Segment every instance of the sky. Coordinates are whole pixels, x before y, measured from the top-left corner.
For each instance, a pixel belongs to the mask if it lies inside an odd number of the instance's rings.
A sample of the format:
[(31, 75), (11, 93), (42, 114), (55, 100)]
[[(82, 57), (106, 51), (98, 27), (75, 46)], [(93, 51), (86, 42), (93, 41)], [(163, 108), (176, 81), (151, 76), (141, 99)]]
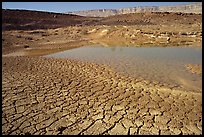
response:
[(193, 2), (2, 2), (2, 8), (5, 9), (24, 9), (29, 10), (44, 11), (60, 13), (61, 13), (69, 11), (91, 10), (94, 9), (110, 9), (125, 8), (129, 7), (146, 6), (167, 6), (185, 4), (189, 4)]

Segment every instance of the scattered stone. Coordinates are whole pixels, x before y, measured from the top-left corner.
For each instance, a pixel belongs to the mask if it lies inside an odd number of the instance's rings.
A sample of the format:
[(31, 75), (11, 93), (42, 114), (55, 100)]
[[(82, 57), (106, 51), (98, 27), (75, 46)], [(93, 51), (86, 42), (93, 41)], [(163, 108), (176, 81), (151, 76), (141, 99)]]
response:
[(27, 45), (25, 45), (24, 48), (29, 48), (29, 46)]

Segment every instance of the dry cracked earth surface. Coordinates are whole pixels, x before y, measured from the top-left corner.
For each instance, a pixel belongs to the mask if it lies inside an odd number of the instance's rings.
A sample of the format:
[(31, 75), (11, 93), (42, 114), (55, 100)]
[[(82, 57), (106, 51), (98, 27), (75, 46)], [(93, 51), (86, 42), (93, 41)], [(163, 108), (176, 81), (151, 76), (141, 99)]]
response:
[[(178, 135), (193, 134), (199, 135), (202, 134), (202, 92), (194, 92), (160, 85), (157, 82), (153, 83), (118, 73), (115, 70), (108, 66), (68, 59), (57, 59), (40, 57), (40, 55), (44, 55), (82, 46), (98, 44), (105, 46), (125, 45), (128, 46), (153, 46), (157, 45), (164, 46), (197, 45), (202, 48), (201, 44), (202, 40), (202, 14), (156, 13), (135, 14), (125, 15), (103, 18), (88, 18), (50, 13), (22, 11), (2, 11), (2, 28), (6, 29), (2, 31), (2, 134), (7, 135), (31, 134), (68, 135), (100, 134), (105, 135), (122, 134), (126, 135), (139, 134), (153, 134), (157, 135), (168, 134), (174, 134)], [(202, 67), (197, 65), (187, 64), (186, 67), (190, 72), (202, 75)]]
[(127, 135), (142, 134), (153, 134), (157, 135), (170, 134), (182, 135), (189, 134), (194, 134), (198, 135), (202, 134), (202, 93), (197, 93), (161, 87), (158, 85), (151, 85), (135, 78), (125, 76), (117, 73), (107, 66), (67, 59), (57, 59), (38, 57), (3, 57), (2, 82), (2, 134), (10, 135), (11, 134), (27, 134), (41, 135), (54, 134), (58, 135), (62, 134), (71, 135), (100, 134), (104, 135), (121, 134)]

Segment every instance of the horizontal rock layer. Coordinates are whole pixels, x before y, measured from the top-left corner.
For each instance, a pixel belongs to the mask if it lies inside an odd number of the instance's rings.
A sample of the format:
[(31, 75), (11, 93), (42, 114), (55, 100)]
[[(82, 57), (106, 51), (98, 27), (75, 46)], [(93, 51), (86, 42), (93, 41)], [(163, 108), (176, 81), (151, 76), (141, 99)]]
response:
[(166, 6), (141, 6), (128, 8), (112, 9), (105, 9), (91, 10), (87, 10), (72, 12), (66, 12), (66, 13), (79, 15), (84, 16), (102, 17), (105, 17), (113, 15), (124, 14), (132, 13), (149, 12), (174, 12), (191, 13), (202, 13), (202, 3), (195, 3), (186, 5)]

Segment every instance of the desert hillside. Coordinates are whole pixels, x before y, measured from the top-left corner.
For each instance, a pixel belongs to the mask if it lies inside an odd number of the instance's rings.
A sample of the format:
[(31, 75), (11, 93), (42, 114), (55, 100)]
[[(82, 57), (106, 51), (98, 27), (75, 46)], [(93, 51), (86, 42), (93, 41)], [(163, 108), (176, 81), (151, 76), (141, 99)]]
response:
[(5, 30), (27, 30), (42, 29), (57, 28), (69, 26), (83, 26), (106, 25), (145, 25), (179, 25), (177, 24), (184, 25), (201, 25), (202, 18), (202, 14), (186, 13), (182, 13), (156, 12), (134, 13), (118, 15), (113, 16), (109, 17), (86, 17), (68, 14), (64, 14), (47, 12), (34, 11), (24, 10), (4, 10), (3, 8), (2, 13), (2, 29)]
[(182, 25), (197, 24), (197, 25), (201, 23), (202, 19), (202, 15), (201, 14), (185, 13), (179, 13), (161, 12), (146, 12), (144, 13), (133, 13), (117, 15), (112, 16), (103, 18), (99, 24), (106, 25), (173, 25), (178, 24)]
[(43, 29), (56, 28), (68, 26), (71, 26), (84, 23), (87, 23), (93, 20), (97, 20), (97, 18), (91, 18), (74, 15), (57, 13), (47, 12), (36, 11), (24, 10), (6, 10), (2, 9), (2, 29), (5, 30), (19, 30), (17, 29), (24, 30)]

